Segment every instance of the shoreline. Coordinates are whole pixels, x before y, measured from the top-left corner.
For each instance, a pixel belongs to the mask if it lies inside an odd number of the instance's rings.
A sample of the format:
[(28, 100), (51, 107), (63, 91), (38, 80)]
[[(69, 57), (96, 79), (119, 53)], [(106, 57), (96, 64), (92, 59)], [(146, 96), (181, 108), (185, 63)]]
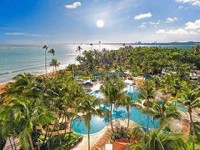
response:
[[(13, 79), (10, 80), (5, 82), (0, 82), (0, 93), (1, 95), (4, 91), (5, 86), (9, 84), (10, 83), (15, 82), (15, 80), (11, 80)], [(45, 73), (41, 73), (37, 74), (31, 74), (34, 76), (44, 76), (47, 74)], [(49, 72), (48, 71), (47, 76), (54, 74), (53, 73), (53, 71)], [(68, 66), (63, 67), (61, 70), (61, 68), (56, 71), (60, 71), (63, 70)], [(22, 74), (24, 74), (23, 72)]]
[(0, 94), (2, 94), (4, 90), (4, 88), (10, 81), (6, 82), (4, 82), (0, 83)]
[[(73, 59), (71, 59), (68, 63), (58, 66), (60, 67), (56, 70), (58, 71), (66, 69), (66, 67), (70, 65), (71, 64), (73, 64), (78, 65), (77, 61)], [(14, 82), (14, 80), (12, 79), (8, 80), (10, 81), (0, 82), (0, 94), (2, 94), (6, 85), (12, 82)], [(42, 76), (46, 74), (45, 71), (41, 73), (37, 73), (35, 74), (29, 73), (35, 76)], [(47, 72), (47, 75), (49, 75), (53, 73), (52, 69), (51, 71)], [(21, 74), (27, 73), (29, 72), (24, 72), (22, 73), (18, 73)]]

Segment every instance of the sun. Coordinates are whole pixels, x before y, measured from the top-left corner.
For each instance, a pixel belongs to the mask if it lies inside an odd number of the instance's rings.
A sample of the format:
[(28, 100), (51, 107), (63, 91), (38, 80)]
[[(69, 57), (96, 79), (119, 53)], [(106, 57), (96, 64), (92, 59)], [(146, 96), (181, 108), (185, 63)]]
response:
[(96, 21), (96, 26), (99, 28), (103, 28), (105, 24), (104, 20), (100, 19)]

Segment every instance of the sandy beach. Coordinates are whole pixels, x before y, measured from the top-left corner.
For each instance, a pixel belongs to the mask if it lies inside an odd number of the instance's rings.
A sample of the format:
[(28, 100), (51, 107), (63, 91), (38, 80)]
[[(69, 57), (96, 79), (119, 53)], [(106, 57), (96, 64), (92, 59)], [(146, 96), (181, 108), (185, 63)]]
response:
[[(4, 87), (11, 82), (14, 82), (14, 80), (9, 80), (11, 81), (4, 82), (0, 82), (0, 94), (2, 94), (4, 90)], [(44, 76), (47, 74), (43, 73), (39, 73), (41, 74), (32, 74), (35, 76)], [(48, 71), (47, 76), (52, 76), (53, 72), (49, 72)], [(59, 71), (66, 69), (64, 68), (62, 68), (60, 69), (56, 70)]]
[(2, 94), (5, 86), (10, 82), (3, 82), (5, 83), (0, 83), (0, 94)]

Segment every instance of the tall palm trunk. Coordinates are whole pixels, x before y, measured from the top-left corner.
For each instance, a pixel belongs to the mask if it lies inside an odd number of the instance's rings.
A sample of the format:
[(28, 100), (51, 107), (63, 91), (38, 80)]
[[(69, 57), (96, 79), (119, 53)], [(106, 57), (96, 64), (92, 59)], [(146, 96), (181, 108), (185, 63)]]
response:
[(112, 132), (114, 132), (113, 126), (112, 113), (112, 104), (111, 102), (110, 113), (110, 119)]
[[(147, 129), (149, 129), (149, 125), (150, 115), (148, 111), (147, 118)], [(149, 107), (148, 110), (149, 112)]]
[(90, 123), (88, 123), (88, 150), (90, 150)]
[(53, 77), (54, 75), (54, 65), (53, 67)]
[(38, 149), (39, 150), (40, 150), (40, 144), (39, 137), (37, 137), (37, 141), (38, 145), (37, 143)]
[(48, 135), (49, 137), (49, 124), (47, 124), (47, 129), (45, 135), (44, 140), (42, 144), (43, 146), (47, 138)]
[(8, 137), (10, 145), (12, 149), (13, 150), (13, 147), (10, 137)]
[(14, 149), (16, 150), (17, 149), (14, 137), (12, 137), (13, 141)]
[[(62, 118), (62, 119), (61, 123), (65, 123), (64, 122), (65, 117), (63, 113)], [(66, 120), (65, 121), (66, 123)]]
[(47, 62), (46, 58), (46, 54), (47, 48), (45, 51), (45, 68), (46, 78), (47, 76), (47, 67), (46, 60)]
[[(65, 118), (65, 133), (66, 135), (67, 128), (66, 117)], [(70, 121), (70, 125), (71, 127), (71, 123)], [(71, 131), (71, 128), (70, 129)]]
[[(70, 129), (70, 131), (69, 131), (68, 141), (70, 141), (71, 138), (71, 120), (69, 124), (69, 129)], [(65, 128), (65, 133), (66, 133), (66, 128)], [(69, 145), (69, 146), (71, 146)], [(69, 148), (70, 148), (70, 147)]]
[(29, 140), (30, 150), (34, 150), (34, 148), (31, 136), (29, 136)]
[(49, 136), (49, 138), (52, 138), (53, 134), (54, 131), (56, 127), (56, 123), (54, 123), (53, 126), (53, 128)]
[[(68, 142), (69, 140), (70, 142), (71, 136), (71, 122), (73, 121), (69, 120), (69, 131)], [(65, 126), (65, 133), (66, 135), (67, 127), (67, 126)], [(69, 142), (67, 144), (67, 145), (70, 150), (70, 146), (72, 145), (69, 145)], [(66, 122), (66, 116), (65, 118), (65, 124)], [(67, 125), (67, 124), (66, 123), (66, 125)]]
[[(192, 134), (194, 139), (195, 136), (195, 133), (194, 128), (192, 114), (192, 109), (189, 105), (188, 110), (188, 111), (190, 119), (190, 131)], [(193, 149), (194, 150), (195, 150), (195, 145), (194, 141), (192, 141)]]
[(56, 65), (55, 68), (55, 74), (56, 76), (57, 69)]
[(147, 129), (149, 129), (149, 122), (150, 118), (149, 107), (149, 101), (151, 100), (147, 99), (148, 104), (147, 109), (148, 109), (147, 112), (148, 110), (147, 115)]
[(128, 121), (127, 128), (129, 128), (130, 117), (130, 113), (129, 106), (127, 106), (126, 110), (127, 108)]

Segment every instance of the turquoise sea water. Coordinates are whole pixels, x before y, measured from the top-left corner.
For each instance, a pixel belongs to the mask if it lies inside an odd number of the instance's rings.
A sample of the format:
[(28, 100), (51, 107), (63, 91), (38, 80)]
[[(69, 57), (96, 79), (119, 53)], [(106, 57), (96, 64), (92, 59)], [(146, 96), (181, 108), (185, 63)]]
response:
[[(0, 82), (5, 82), (10, 80), (15, 76), (18, 74), (26, 72), (27, 73), (37, 74), (44, 73), (44, 50), (42, 49), (42, 45), (38, 46), (32, 46), (26, 45), (22, 46), (14, 45), (16, 46), (6, 45), (0, 45)], [(62, 68), (67, 65), (65, 64), (73, 63), (77, 54), (75, 50), (76, 46), (74, 45), (58, 45), (54, 46), (49, 46), (52, 47), (56, 50), (56, 53), (55, 57), (61, 64), (62, 65), (58, 68)], [(47, 54), (47, 63), (48, 65), (52, 58), (52, 54)], [(52, 68), (48, 66), (48, 71), (52, 71)]]
[[(26, 72), (26, 73), (30, 73), (35, 74), (44, 73), (44, 50), (42, 50), (42, 45), (0, 45), (0, 82), (5, 82), (10, 80), (15, 76), (18, 74)], [(79, 54), (76, 50), (77, 44), (69, 44), (65, 45), (49, 45), (49, 47), (53, 48), (57, 51), (55, 56), (61, 64), (60, 69), (64, 68), (67, 64), (74, 63), (75, 61), (76, 56)], [(105, 48), (110, 50), (114, 48), (114, 50), (119, 48), (123, 45), (103, 45), (102, 43), (101, 48)], [(190, 48), (193, 46), (189, 45), (163, 45), (160, 47), (169, 47), (186, 48)], [(79, 45), (84, 49), (82, 50), (87, 50), (91, 49), (91, 45)], [(47, 63), (51, 60), (52, 56), (48, 53), (47, 58), (48, 62)], [(95, 45), (94, 44), (93, 49), (99, 49), (99, 45)], [(49, 71), (53, 70), (49, 66), (48, 71)]]

